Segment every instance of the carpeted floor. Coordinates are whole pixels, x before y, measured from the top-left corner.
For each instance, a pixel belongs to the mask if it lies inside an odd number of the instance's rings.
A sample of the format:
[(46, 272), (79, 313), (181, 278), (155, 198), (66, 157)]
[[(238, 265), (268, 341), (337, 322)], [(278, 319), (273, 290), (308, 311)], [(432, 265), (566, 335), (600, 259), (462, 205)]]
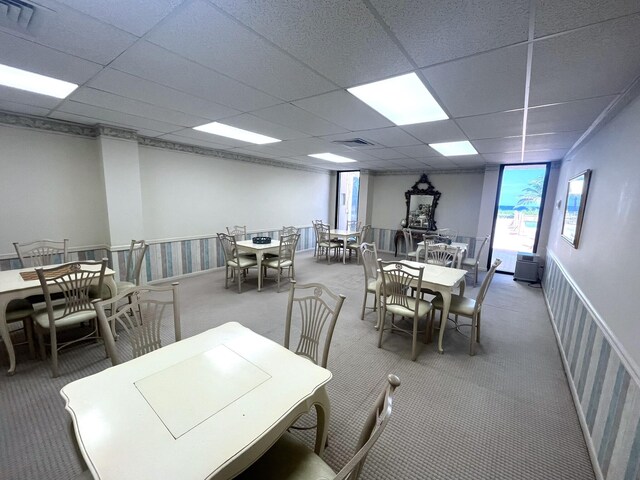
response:
[[(321, 282), (347, 297), (334, 334), (328, 365), (334, 376), (327, 389), (332, 403), (329, 446), (323, 458), (337, 471), (350, 457), (365, 416), (389, 373), (398, 374), (402, 383), (397, 392), (391, 422), (369, 455), (361, 479), (532, 479), (590, 479), (594, 476), (540, 289), (513, 281), (511, 276), (495, 275), (483, 309), (482, 341), (475, 357), (468, 356), (468, 338), (451, 329), (445, 333), (445, 355), (438, 355), (435, 344), (422, 345), (416, 362), (410, 361), (411, 340), (407, 336), (386, 333), (382, 349), (378, 349), (374, 314), (369, 309), (364, 321), (359, 320), (364, 285), (361, 265), (317, 262), (310, 251), (296, 256), (298, 283)], [(60, 354), (61, 377), (52, 380), (48, 362), (30, 360), (24, 348), (18, 351), (17, 373), (12, 378), (0, 374), (0, 480), (45, 478), (58, 480), (71, 479), (82, 470), (69, 436), (69, 420), (58, 390), (67, 383), (109, 367), (101, 344), (89, 343)], [(275, 341), (282, 342), (287, 298), (286, 288), (276, 294), (275, 282), (266, 282), (263, 291), (257, 293), (255, 271), (250, 274), (240, 295), (235, 288), (224, 289), (224, 272), (219, 271), (180, 280), (183, 337), (190, 336), (229, 321), (236, 321)], [(1, 346), (2, 369), (7, 369), (6, 351)], [(313, 433), (296, 431), (310, 443)], [(475, 296), (477, 289), (467, 287), (467, 296)], [(166, 338), (171, 339), (171, 326), (164, 330)]]

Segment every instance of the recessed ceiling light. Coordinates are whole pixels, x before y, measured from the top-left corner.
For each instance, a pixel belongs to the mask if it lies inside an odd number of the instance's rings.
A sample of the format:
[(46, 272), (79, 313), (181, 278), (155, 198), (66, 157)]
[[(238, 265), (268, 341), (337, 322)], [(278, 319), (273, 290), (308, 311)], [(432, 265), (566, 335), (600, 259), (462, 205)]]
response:
[(46, 76), (30, 72), (16, 68), (0, 64), (0, 85), (58, 98), (65, 98), (78, 87), (78, 85)]
[(406, 125), (448, 119), (447, 115), (433, 97), (415, 73), (400, 76), (360, 86), (346, 89), (351, 93), (397, 125)]
[(308, 155), (308, 156), (336, 163), (343, 163), (356, 162), (356, 160), (341, 156), (330, 153), (321, 153), (317, 154), (312, 154)]
[(469, 141), (459, 141), (455, 142), (451, 142), (428, 144), (429, 146), (445, 156), (474, 155), (478, 153)]
[(281, 140), (231, 126), (217, 122), (214, 122), (192, 128), (195, 130), (202, 131), (208, 133), (235, 139), (256, 144), (264, 144), (280, 142)]

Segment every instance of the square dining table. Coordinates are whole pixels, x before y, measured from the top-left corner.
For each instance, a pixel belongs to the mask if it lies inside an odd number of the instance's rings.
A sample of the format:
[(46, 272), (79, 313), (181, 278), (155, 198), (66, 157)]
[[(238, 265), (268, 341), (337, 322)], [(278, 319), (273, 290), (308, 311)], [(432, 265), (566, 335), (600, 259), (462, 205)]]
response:
[(71, 416), (79, 450), (94, 478), (104, 480), (178, 479), (183, 480), (226, 479), (235, 477), (266, 452), (297, 418), (315, 406), (317, 414), (316, 453), (322, 454), (327, 437), (330, 407), (325, 387), (332, 377), (331, 372), (235, 322), (230, 322), (66, 385), (60, 392)]
[(334, 230), (330, 230), (330, 234), (331, 238), (337, 238), (343, 241), (343, 264), (346, 264), (346, 257), (347, 243), (349, 238), (358, 238), (361, 232), (357, 230), (343, 229), (336, 229)]
[[(442, 296), (443, 302), (443, 309), (438, 341), (438, 349), (439, 353), (443, 353), (443, 338), (451, 302), (451, 294), (455, 288), (459, 288), (459, 295), (464, 295), (466, 270), (406, 260), (401, 260), (400, 263), (416, 268), (424, 267), (422, 278), (422, 287), (438, 293)], [(381, 309), (378, 309), (378, 316), (377, 329), (381, 328), (383, 319), (381, 315)], [(380, 289), (383, 288), (380, 281), (377, 286), (376, 298), (381, 299)]]
[[(36, 295), (42, 295), (43, 291), (40, 282), (35, 274), (35, 268), (31, 267), (28, 268), (0, 271), (0, 332), (9, 356), (9, 366), (8, 375), (14, 375), (16, 364), (15, 353), (6, 321), (6, 309), (9, 302), (15, 299), (22, 299)], [(116, 294), (115, 272), (108, 267), (105, 271), (104, 286), (108, 288), (112, 296)], [(51, 285), (51, 292), (60, 291), (55, 285)], [(29, 274), (29, 279), (25, 280), (21, 274)], [(100, 265), (95, 265), (96, 270), (101, 269)], [(56, 265), (50, 265), (43, 268), (50, 268)]]
[[(453, 242), (449, 245), (452, 247), (457, 247), (459, 250), (459, 255), (457, 265), (458, 268), (461, 264), (462, 260), (466, 254), (468, 250), (468, 244), (460, 242)], [(416, 258), (419, 259), (421, 254), (425, 249), (425, 245), (423, 240), (417, 244), (416, 253)]]
[(269, 253), (278, 255), (281, 241), (278, 239), (273, 239), (270, 243), (265, 244), (255, 243), (251, 240), (242, 240), (235, 242), (239, 252), (255, 254), (256, 255), (258, 271), (259, 271), (258, 278), (258, 291), (261, 291), (262, 285), (262, 262), (265, 254)]

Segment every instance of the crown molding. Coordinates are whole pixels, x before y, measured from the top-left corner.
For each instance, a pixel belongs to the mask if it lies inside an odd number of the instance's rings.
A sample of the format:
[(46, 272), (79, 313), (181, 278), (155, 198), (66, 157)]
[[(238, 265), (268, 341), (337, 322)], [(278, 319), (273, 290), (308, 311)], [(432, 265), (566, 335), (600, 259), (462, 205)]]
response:
[(477, 167), (479, 168), (459, 169), (435, 169), (427, 170), (423, 169), (407, 170), (372, 171), (368, 172), (375, 176), (407, 175), (420, 175), (424, 173), (429, 175), (436, 174), (446, 174), (479, 173), (483, 173), (490, 168), (487, 167)]
[(13, 113), (4, 111), (0, 111), (0, 123), (13, 126), (28, 128), (72, 135), (95, 138), (97, 134), (94, 127), (76, 123), (34, 116)]
[(126, 129), (103, 124), (99, 124), (95, 126), (96, 134), (98, 136), (104, 136), (128, 140), (133, 140), (138, 141), (139, 137), (138, 133), (134, 130)]

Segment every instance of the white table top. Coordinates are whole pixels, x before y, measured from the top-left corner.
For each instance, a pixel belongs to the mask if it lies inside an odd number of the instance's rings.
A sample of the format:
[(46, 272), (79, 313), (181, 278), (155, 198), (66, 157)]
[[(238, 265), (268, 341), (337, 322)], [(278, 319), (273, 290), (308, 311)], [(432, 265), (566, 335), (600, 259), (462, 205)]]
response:
[(359, 235), (360, 232), (357, 230), (351, 230), (337, 229), (333, 230), (334, 229), (330, 230), (330, 235), (343, 236), (354, 236)]
[(402, 260), (401, 263), (417, 268), (424, 267), (423, 276), (423, 282), (452, 288), (456, 286), (464, 279), (467, 270), (446, 267), (442, 266), (406, 260)]
[(264, 250), (274, 248), (278, 248), (280, 244), (280, 239), (272, 239), (270, 243), (266, 244), (261, 244), (255, 243), (251, 240), (245, 240), (237, 241), (236, 244), (239, 247), (251, 249), (256, 250)]
[[(0, 271), (0, 293), (13, 292), (33, 288), (40, 288), (40, 283), (38, 279), (32, 280), (24, 280), (20, 274), (22, 272), (32, 272), (36, 269), (30, 266), (29, 268)], [(90, 269), (100, 270), (101, 266), (100, 264), (96, 264), (95, 266), (89, 265), (85, 268)], [(105, 271), (105, 276), (112, 276), (115, 272), (107, 267)], [(49, 265), (43, 268), (51, 268), (58, 265)]]
[(232, 461), (236, 461), (277, 426), (298, 405), (313, 395), (331, 379), (331, 373), (235, 322), (231, 322), (160, 349), (138, 358), (66, 385), (60, 392), (73, 419), (79, 445), (86, 462), (95, 477), (102, 480), (155, 479), (163, 478), (187, 480), (212, 478)]
[[(457, 242), (453, 242), (449, 245), (452, 247), (457, 247), (461, 250), (467, 251), (466, 250), (468, 249), (468, 245), (467, 243)], [(419, 246), (423, 246), (424, 248), (424, 241), (422, 241), (418, 243)]]

